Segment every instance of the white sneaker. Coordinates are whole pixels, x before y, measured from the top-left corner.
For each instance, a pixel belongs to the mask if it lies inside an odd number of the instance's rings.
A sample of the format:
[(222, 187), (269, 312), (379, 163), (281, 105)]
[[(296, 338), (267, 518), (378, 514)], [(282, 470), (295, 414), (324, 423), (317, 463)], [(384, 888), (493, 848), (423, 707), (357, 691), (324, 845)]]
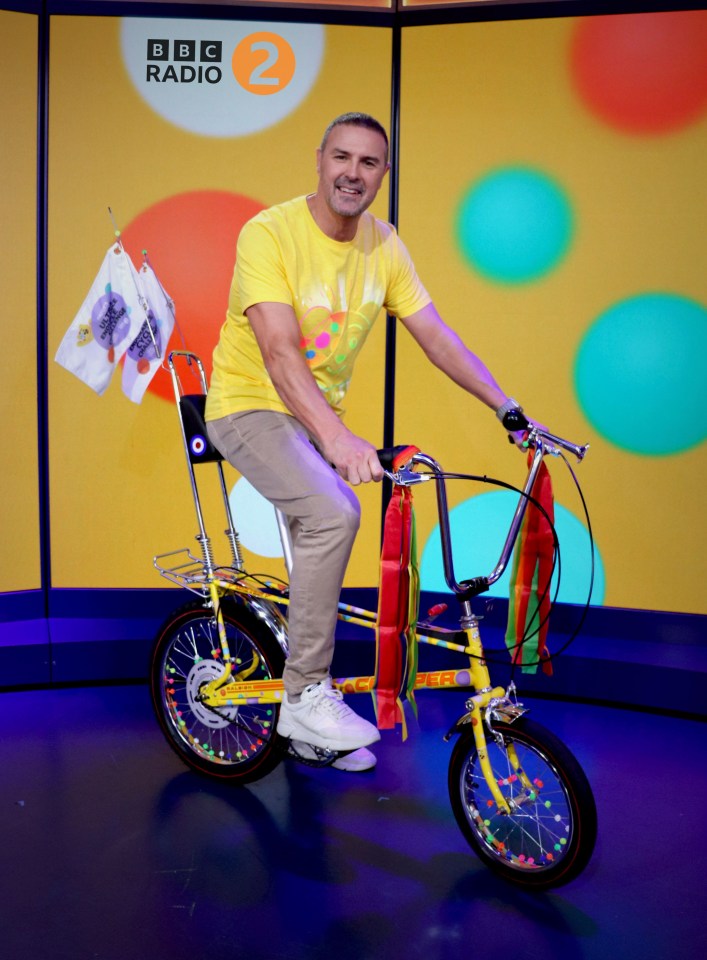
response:
[(363, 772), (373, 769), (377, 763), (377, 759), (376, 755), (365, 747), (359, 749), (340, 757), (331, 764), (331, 766), (342, 771), (353, 772)]
[(344, 701), (342, 693), (332, 687), (331, 678), (306, 687), (301, 696), (299, 703), (290, 703), (286, 693), (281, 704), (277, 730), (279, 735), (290, 739), (301, 740), (319, 747), (332, 750), (356, 750), (379, 740), (381, 735), (375, 726), (355, 713)]

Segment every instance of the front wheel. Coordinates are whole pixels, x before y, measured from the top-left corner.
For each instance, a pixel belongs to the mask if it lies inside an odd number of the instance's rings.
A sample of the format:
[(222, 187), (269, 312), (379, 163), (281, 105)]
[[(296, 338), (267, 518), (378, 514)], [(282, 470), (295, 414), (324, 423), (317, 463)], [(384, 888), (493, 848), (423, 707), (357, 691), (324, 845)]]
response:
[(536, 889), (558, 886), (576, 877), (586, 866), (592, 855), (597, 833), (596, 808), (590, 785), (578, 762), (566, 746), (548, 730), (522, 716), (511, 724), (492, 720), (493, 737), (487, 733), (488, 756), (495, 778), (511, 808), (510, 815), (499, 811), (484, 777), (471, 727), (464, 728), (454, 748), (450, 761), (448, 782), (451, 804), (457, 821), (468, 843), (488, 867), (508, 880)]
[[(173, 613), (159, 631), (153, 649), (150, 677), (152, 702), (160, 726), (169, 744), (190, 768), (212, 777), (246, 783), (263, 777), (279, 763), (282, 754), (275, 747), (275, 732), (279, 708), (277, 704), (246, 704), (211, 708), (199, 700), (200, 689), (225, 673), (216, 619), (212, 609), (194, 601)], [(226, 597), (221, 603), (229, 650), (237, 671), (250, 680), (267, 680), (281, 677), (285, 660), (282, 649), (269, 629), (244, 605)]]

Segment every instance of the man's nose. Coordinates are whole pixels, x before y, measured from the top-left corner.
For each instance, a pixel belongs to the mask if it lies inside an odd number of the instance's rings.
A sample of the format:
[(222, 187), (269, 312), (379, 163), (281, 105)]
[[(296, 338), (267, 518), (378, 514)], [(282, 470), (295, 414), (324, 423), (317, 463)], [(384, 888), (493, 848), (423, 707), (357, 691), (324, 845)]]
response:
[(350, 180), (357, 181), (360, 179), (360, 175), (359, 166), (358, 162), (352, 159), (347, 165), (345, 172), (345, 176)]

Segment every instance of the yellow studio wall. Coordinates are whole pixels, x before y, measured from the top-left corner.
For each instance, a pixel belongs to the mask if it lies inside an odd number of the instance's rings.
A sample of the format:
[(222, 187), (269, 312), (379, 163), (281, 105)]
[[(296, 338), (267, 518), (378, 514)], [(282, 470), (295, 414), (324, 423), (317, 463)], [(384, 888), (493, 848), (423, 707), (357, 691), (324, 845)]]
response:
[(36, 589), (41, 587), (38, 502), (36, 280), (37, 132), (37, 16), (0, 10), (0, 176), (2, 183), (0, 194), (0, 261), (0, 324), (7, 347), (0, 389), (0, 405), (3, 411), (2, 452), (2, 497), (0, 501), (0, 528), (3, 538), (3, 554), (0, 563), (0, 592)]
[[(592, 442), (588, 457), (577, 471), (588, 498), (596, 540), (606, 573), (606, 605), (706, 613), (704, 543), (707, 533), (702, 493), (707, 457), (705, 442), (672, 456), (639, 455), (608, 441), (590, 424), (578, 400), (572, 373), (582, 338), (597, 317), (612, 304), (645, 291), (670, 291), (707, 304), (704, 231), (707, 209), (704, 179), (707, 127), (704, 111), (689, 123), (661, 135), (632, 134), (605, 123), (583, 105), (571, 80), (569, 59), (576, 19), (542, 20), (405, 28), (402, 48), (400, 230), (440, 311), (532, 416), (576, 442)], [(487, 173), (516, 165), (542, 170), (562, 185), (573, 206), (574, 234), (568, 251), (557, 267), (533, 282), (511, 284), (494, 281), (462, 257), (454, 230), (461, 196)], [(411, 339), (399, 336), (396, 406), (396, 436), (429, 448), (447, 468), (521, 481), (524, 469), (515, 451), (508, 448), (494, 417), (425, 365)], [(557, 501), (579, 517), (581, 508), (559, 463), (552, 469)], [(423, 546), (436, 521), (430, 497), (417, 497), (420, 539)], [(450, 486), (452, 505), (480, 491)], [(457, 571), (459, 577), (486, 571)], [(693, 413), (704, 422), (704, 409)]]
[[(643, 133), (616, 128), (584, 103), (571, 74), (570, 53), (581, 20), (555, 19), (403, 28), (399, 229), (440, 311), (532, 415), (564, 435), (593, 447), (578, 472), (589, 501), (603, 579), (597, 601), (613, 606), (705, 613), (703, 544), (707, 530), (697, 488), (706, 466), (705, 441), (670, 456), (635, 453), (598, 430), (578, 392), (575, 370), (586, 335), (611, 306), (646, 292), (671, 292), (704, 306), (707, 296), (702, 250), (706, 200), (702, 184), (707, 126), (703, 108), (673, 130)], [(311, 85), (292, 101), (283, 74), (267, 97), (257, 84), (273, 80), (233, 40), (235, 28), (248, 41), (260, 33), (285, 64), (283, 40), (301, 28), (284, 24), (52, 16), (50, 23), (49, 176), (49, 451), (52, 585), (58, 587), (154, 587), (162, 584), (150, 564), (153, 554), (194, 543), (195, 524), (175, 411), (159, 373), (140, 406), (121, 394), (119, 370), (102, 398), (51, 361), (114, 238), (109, 205), (138, 266), (143, 248), (175, 301), (179, 324), (169, 346), (193, 348), (208, 363), (223, 318), (238, 230), (245, 212), (310, 191), (316, 183), (314, 152), (327, 121), (347, 109), (367, 110), (387, 124), (390, 114), (391, 31), (385, 28), (306, 25), (321, 35), (296, 63), (312, 73)], [(487, 173), (513, 167), (540, 171), (561, 188), (572, 209), (572, 239), (555, 266), (530, 282), (497, 282), (469, 263), (455, 234), (461, 200)], [(24, 398), (28, 424), (12, 423), (28, 456), (10, 465), (17, 482), (4, 508), (10, 533), (30, 559), (13, 563), (5, 590), (39, 586), (34, 409), (34, 155), (36, 20), (8, 13), (2, 18), (14, 31), (2, 69), (27, 71), (21, 125), (13, 121), (13, 160), (9, 175), (19, 186), (3, 196), (18, 224), (32, 225), (19, 288), (10, 292), (24, 308), (31, 301), (31, 340), (21, 340), (26, 375), (5, 388)], [(494, 417), (433, 370), (403, 331), (399, 333), (396, 390), (396, 441), (418, 443), (450, 469), (522, 481), (522, 459), (506, 442)], [(191, 102), (191, 129), (159, 109), (140, 90), (134, 73), (185, 69), (174, 53), (162, 59), (147, 37), (188, 39), (224, 38), (223, 72), (240, 98), (223, 122), (239, 121), (246, 90), (255, 119), (285, 104), (276, 120), (233, 132), (201, 130), (196, 87), (173, 85), (178, 106)], [(382, 432), (385, 329), (381, 317), (359, 364), (348, 402), (350, 428), (380, 443)], [(346, 582), (351, 587), (377, 583), (380, 487), (360, 489), (365, 519)], [(421, 548), (429, 541), (437, 520), (431, 490), (416, 496)], [(581, 506), (563, 469), (552, 470), (558, 506), (579, 519)], [(246, 549), (246, 561), (253, 570), (282, 573), (282, 562)], [(206, 498), (208, 527), (217, 543), (223, 526), (217, 495)], [(452, 506), (484, 491), (455, 484), (448, 489)], [(3, 124), (17, 112), (17, 84), (7, 84)], [(28, 163), (16, 163), (16, 131), (25, 125)], [(6, 233), (7, 262), (16, 262), (21, 245)], [(387, 195), (380, 195), (373, 212), (387, 217)], [(488, 572), (456, 568), (458, 576)], [(186, 70), (208, 67), (186, 59)]]
[[(114, 234), (107, 208), (111, 208), (137, 267), (150, 215), (187, 194), (211, 191), (217, 205), (222, 192), (245, 196), (263, 207), (316, 188), (315, 151), (327, 122), (346, 110), (365, 110), (388, 124), (390, 113), (391, 32), (374, 28), (324, 26), (321, 67), (305, 98), (277, 123), (246, 135), (220, 136), (198, 134), (180, 127), (151, 108), (132, 83), (121, 52), (121, 22), (118, 18), (58, 17), (51, 18), (49, 165), (49, 405), (52, 578), (54, 587), (156, 587), (165, 585), (151, 566), (152, 555), (188, 545), (195, 549), (196, 526), (174, 404), (148, 391), (139, 406), (121, 392), (119, 371), (102, 397), (52, 361), (58, 345), (84, 299)], [(238, 230), (217, 209), (212, 225), (222, 239), (212, 256), (204, 254), (205, 236), (187, 219), (174, 231), (152, 229), (148, 252), (153, 266), (176, 302), (176, 314), (188, 347), (208, 361), (224, 318)], [(351, 428), (381, 441), (383, 414), (384, 322), (382, 317), (364, 354), (349, 405)], [(367, 524), (349, 570), (348, 584), (375, 584), (380, 520), (379, 487), (361, 492)], [(185, 22), (176, 35), (188, 38), (201, 22), (210, 38), (232, 35), (233, 21)], [(206, 499), (207, 527), (218, 545), (224, 525), (218, 495)], [(250, 570), (283, 573), (282, 561), (253, 556), (244, 551)], [(174, 34), (173, 21), (153, 21), (158, 39)], [(227, 276), (210, 273), (215, 258), (229, 263)], [(387, 194), (376, 200), (376, 215), (387, 217)], [(230, 51), (224, 42), (224, 73), (229, 70)], [(188, 298), (197, 301), (191, 317), (184, 310)], [(167, 281), (170, 276), (182, 292), (181, 299)], [(243, 23), (246, 35), (262, 28)], [(169, 347), (182, 347), (177, 331)]]

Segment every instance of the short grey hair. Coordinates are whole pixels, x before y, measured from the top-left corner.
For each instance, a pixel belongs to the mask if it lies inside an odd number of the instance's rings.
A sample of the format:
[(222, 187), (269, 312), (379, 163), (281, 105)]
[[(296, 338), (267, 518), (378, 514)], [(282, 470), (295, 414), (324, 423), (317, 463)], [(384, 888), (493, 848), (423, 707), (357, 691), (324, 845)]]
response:
[(385, 129), (380, 122), (368, 114), (357, 112), (349, 112), (341, 115), (336, 118), (329, 124), (324, 133), (321, 143), (320, 149), (324, 151), (329, 137), (332, 131), (337, 127), (343, 125), (357, 126), (366, 128), (374, 131), (380, 134), (384, 140), (386, 145), (385, 161), (388, 162), (389, 144), (388, 136)]

